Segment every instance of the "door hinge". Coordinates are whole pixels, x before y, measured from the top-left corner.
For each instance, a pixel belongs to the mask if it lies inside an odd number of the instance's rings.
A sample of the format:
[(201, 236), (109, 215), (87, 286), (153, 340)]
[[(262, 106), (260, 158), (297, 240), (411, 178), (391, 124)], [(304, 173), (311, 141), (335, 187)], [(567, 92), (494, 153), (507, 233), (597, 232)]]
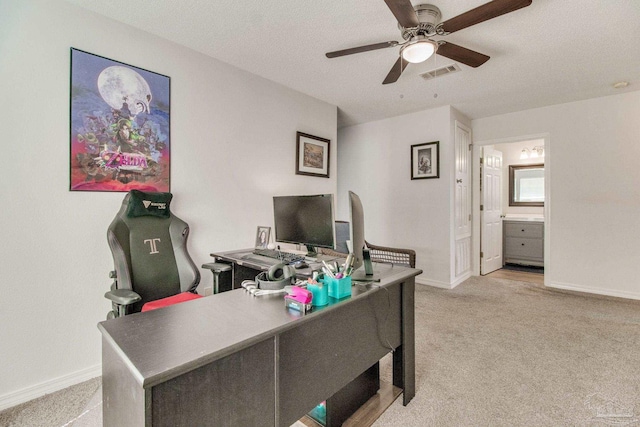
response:
[(472, 144), (470, 144), (468, 146), (470, 152), (472, 149)]
[(483, 162), (483, 158), (480, 158), (480, 164), (481, 164), (485, 163)]
[(483, 205), (480, 205), (480, 211), (483, 211), (484, 207)]
[(469, 221), (473, 220), (472, 219), (472, 215), (470, 213), (468, 217)]
[(480, 253), (480, 257), (483, 258), (483, 255), (484, 257), (482, 250)]

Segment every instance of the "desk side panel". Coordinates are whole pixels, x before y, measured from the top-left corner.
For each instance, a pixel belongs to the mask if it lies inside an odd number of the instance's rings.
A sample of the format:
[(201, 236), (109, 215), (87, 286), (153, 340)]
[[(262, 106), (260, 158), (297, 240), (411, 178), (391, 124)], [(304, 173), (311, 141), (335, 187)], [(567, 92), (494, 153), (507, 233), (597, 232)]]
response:
[(146, 390), (138, 383), (120, 354), (114, 349), (110, 341), (103, 337), (102, 342), (102, 380), (103, 412), (103, 427), (130, 427), (151, 426), (150, 418), (146, 419), (149, 400)]
[(400, 344), (401, 330), (400, 285), (394, 285), (372, 291), (367, 297), (349, 301), (340, 306), (323, 313), (296, 328), (283, 332), (279, 339), (278, 385), (279, 393), (279, 426), (289, 426), (322, 401), (330, 397)]
[(226, 357), (155, 386), (152, 390), (153, 414), (153, 427), (196, 426), (273, 426), (275, 418), (275, 362), (274, 339), (270, 338)]
[(393, 383), (395, 386), (403, 389), (403, 405), (405, 406), (412, 400), (415, 395), (415, 278), (406, 279), (401, 291), (402, 311), (402, 345), (393, 353)]

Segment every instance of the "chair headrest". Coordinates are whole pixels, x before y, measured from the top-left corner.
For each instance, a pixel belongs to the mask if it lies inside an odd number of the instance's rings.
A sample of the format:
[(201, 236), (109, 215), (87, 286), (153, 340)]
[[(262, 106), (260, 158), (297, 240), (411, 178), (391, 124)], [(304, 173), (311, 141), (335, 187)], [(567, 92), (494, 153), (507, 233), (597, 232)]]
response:
[(172, 199), (172, 194), (159, 192), (157, 193), (144, 192), (139, 190), (131, 190), (125, 198), (125, 201), (128, 196), (128, 202), (126, 216), (132, 218), (146, 216), (153, 216), (163, 218), (168, 218), (171, 216), (170, 207), (170, 203)]

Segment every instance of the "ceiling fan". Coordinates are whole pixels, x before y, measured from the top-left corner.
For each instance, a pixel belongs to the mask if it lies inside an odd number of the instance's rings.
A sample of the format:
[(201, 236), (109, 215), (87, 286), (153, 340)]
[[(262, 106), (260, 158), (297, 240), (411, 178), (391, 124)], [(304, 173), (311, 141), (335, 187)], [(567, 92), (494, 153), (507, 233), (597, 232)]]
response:
[(445, 36), (454, 32), (525, 7), (531, 4), (533, 0), (494, 0), (441, 23), (441, 12), (436, 6), (429, 4), (420, 4), (414, 7), (409, 0), (384, 0), (398, 22), (398, 26), (405, 42), (389, 41), (325, 53), (328, 58), (332, 58), (391, 47), (401, 46), (400, 54), (398, 59), (384, 80), (383, 84), (393, 83), (397, 81), (409, 62), (414, 63), (423, 62), (435, 53), (472, 67), (477, 67), (485, 63), (491, 57), (452, 43), (440, 40), (436, 41), (429, 38), (435, 36)]

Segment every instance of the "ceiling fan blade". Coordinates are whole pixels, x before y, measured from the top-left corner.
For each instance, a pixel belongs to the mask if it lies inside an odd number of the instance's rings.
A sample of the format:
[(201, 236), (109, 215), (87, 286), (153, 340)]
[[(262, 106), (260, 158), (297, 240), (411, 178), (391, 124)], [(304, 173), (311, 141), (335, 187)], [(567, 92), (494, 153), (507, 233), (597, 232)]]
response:
[(470, 10), (446, 21), (441, 24), (442, 28), (446, 32), (451, 33), (485, 21), (528, 6), (532, 3), (532, 0), (494, 0)]
[(449, 42), (444, 42), (444, 44), (438, 45), (437, 54), (475, 68), (480, 66), (490, 59), (490, 57), (475, 51), (463, 47)]
[(395, 83), (397, 81), (408, 64), (408, 61), (404, 60), (400, 55), (398, 59), (388, 74), (383, 82), (383, 86), (385, 84)]
[(327, 58), (332, 58), (364, 52), (391, 47), (397, 46), (399, 43), (396, 41), (390, 41), (368, 45), (352, 48), (336, 51), (326, 53)]
[(401, 26), (406, 28), (417, 27), (420, 23), (416, 14), (414, 8), (409, 0), (385, 0), (385, 2)]

